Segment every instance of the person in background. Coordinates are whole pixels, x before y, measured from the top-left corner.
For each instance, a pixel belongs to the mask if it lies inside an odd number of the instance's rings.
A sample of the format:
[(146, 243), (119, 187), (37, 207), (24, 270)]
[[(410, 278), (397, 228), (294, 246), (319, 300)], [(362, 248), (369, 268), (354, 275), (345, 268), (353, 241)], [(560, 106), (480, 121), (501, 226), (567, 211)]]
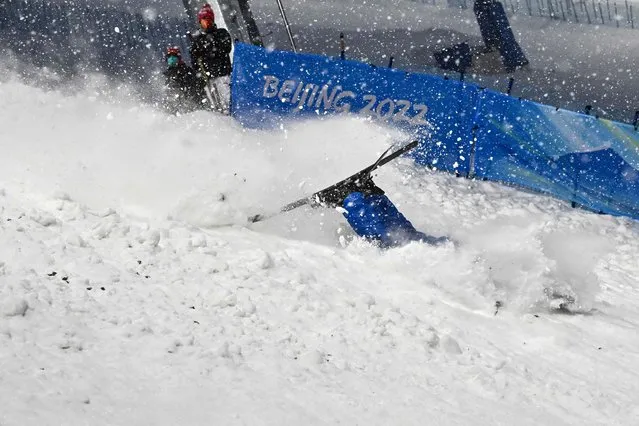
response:
[(167, 89), (167, 106), (172, 113), (183, 112), (189, 112), (202, 107), (202, 104), (205, 97), (202, 80), (198, 79), (194, 70), (185, 63), (182, 58), (180, 49), (176, 46), (172, 46), (167, 48), (165, 55), (166, 65), (166, 70), (164, 71), (165, 81), (165, 85)]
[(212, 98), (213, 106), (216, 110), (227, 111), (230, 97), (229, 78), (232, 68), (230, 56), (232, 45), (231, 36), (226, 29), (217, 27), (213, 10), (209, 4), (205, 4), (198, 13), (197, 18), (200, 29), (194, 34), (189, 34), (191, 43), (189, 52), (192, 60), (192, 66), (197, 72), (199, 77), (205, 81), (209, 92), (207, 94)]

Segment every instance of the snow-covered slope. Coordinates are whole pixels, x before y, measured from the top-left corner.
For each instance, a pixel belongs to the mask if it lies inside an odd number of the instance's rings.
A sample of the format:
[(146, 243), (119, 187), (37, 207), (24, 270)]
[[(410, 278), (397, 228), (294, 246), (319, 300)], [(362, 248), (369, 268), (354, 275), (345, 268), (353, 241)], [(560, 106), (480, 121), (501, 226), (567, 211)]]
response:
[[(627, 425), (639, 422), (637, 387), (639, 301), (638, 228), (636, 222), (573, 210), (564, 203), (498, 186), (415, 169), (407, 159), (381, 169), (376, 180), (419, 229), (437, 235), (450, 235), (456, 242), (437, 248), (416, 244), (383, 252), (353, 238), (338, 212), (301, 209), (251, 227), (242, 226), (245, 215), (268, 210), (345, 176), (374, 159), (379, 151), (402, 135), (350, 118), (304, 123), (269, 133), (245, 130), (229, 119), (200, 113), (175, 118), (141, 106), (116, 90), (88, 89), (78, 93), (47, 92), (7, 80), (0, 84), (0, 344), (0, 422), (3, 426), (24, 425), (384, 424), (503, 425)], [(548, 293), (576, 296), (575, 314), (554, 311)]]

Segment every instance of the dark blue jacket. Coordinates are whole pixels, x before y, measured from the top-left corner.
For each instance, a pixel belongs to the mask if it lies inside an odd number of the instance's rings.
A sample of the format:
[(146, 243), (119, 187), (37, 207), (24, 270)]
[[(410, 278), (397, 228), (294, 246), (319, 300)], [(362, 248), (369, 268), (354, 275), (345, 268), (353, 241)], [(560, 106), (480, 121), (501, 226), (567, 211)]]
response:
[(412, 241), (421, 241), (431, 244), (437, 244), (447, 241), (446, 237), (436, 238), (417, 231), (413, 226), (386, 196), (382, 194), (375, 194), (365, 195), (360, 192), (352, 192), (343, 200), (343, 208), (347, 211), (343, 214), (352, 228), (360, 236), (370, 241), (376, 242), (380, 247), (387, 248), (400, 246)]

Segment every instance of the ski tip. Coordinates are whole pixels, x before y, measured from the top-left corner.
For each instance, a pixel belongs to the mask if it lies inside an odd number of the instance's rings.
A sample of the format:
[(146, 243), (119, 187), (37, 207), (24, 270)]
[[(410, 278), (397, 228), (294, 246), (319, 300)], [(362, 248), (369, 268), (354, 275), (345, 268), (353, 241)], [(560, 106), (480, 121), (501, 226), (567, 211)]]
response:
[[(412, 150), (418, 146), (420, 141), (416, 140), (412, 141), (404, 144), (397, 143), (391, 146), (388, 151), (392, 151), (388, 156), (396, 155), (400, 155), (408, 152)], [(387, 152), (382, 156), (386, 157)]]
[(410, 150), (416, 147), (418, 144), (419, 143), (418, 140), (414, 140), (407, 144), (403, 147), (400, 149), (409, 150)]

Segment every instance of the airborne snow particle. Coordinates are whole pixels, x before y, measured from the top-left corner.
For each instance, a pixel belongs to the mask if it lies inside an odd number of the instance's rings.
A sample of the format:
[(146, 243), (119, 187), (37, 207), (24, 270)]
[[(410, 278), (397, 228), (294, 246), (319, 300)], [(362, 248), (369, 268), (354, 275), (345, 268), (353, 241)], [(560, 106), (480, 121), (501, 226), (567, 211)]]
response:
[(148, 8), (143, 11), (143, 15), (144, 19), (148, 21), (152, 21), (156, 20), (158, 14), (157, 13), (154, 9), (150, 8)]

